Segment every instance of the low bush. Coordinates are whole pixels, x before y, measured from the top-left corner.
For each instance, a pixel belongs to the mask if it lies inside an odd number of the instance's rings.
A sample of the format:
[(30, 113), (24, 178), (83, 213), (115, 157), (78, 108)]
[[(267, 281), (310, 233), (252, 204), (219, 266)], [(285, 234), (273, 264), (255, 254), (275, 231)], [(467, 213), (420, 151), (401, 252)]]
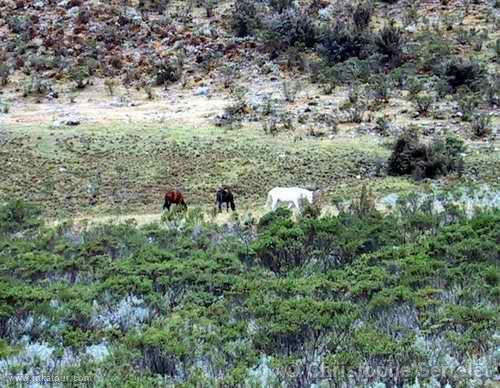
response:
[(359, 83), (368, 83), (376, 77), (373, 76), (380, 74), (382, 70), (380, 56), (374, 55), (365, 59), (351, 58), (341, 63), (331, 66), (325, 66), (322, 71), (320, 78), (323, 83), (329, 82), (333, 85), (342, 84), (350, 84), (354, 82)]
[(345, 61), (352, 58), (364, 59), (368, 57), (371, 51), (370, 45), (371, 39), (370, 33), (366, 31), (359, 31), (348, 24), (337, 23), (333, 28), (324, 31), (320, 39), (320, 52), (326, 59), (329, 63), (333, 64)]
[(467, 89), (463, 89), (457, 97), (457, 101), (458, 109), (461, 115), (461, 119), (464, 121), (471, 121), (478, 106), (480, 102), (478, 95)]
[(361, 2), (354, 5), (354, 9), (352, 11), (352, 18), (353, 22), (357, 29), (362, 30), (368, 28), (373, 15), (374, 9), (373, 4), (369, 1), (364, 1), (366, 2)]
[(388, 171), (390, 175), (413, 175), (416, 179), (433, 178), (455, 172), (461, 173), (463, 166), (463, 153), (465, 149), (463, 141), (457, 137), (452, 135), (448, 135), (443, 138), (436, 138), (429, 146), (420, 142), (417, 135), (406, 131), (397, 140), (395, 144), (391, 155), (388, 161)]
[(91, 70), (88, 66), (84, 65), (78, 65), (80, 66), (75, 66), (70, 69), (69, 72), (69, 77), (75, 84), (75, 88), (78, 89), (84, 89), (89, 83), (89, 79), (91, 75)]
[(479, 138), (483, 138), (491, 135), (493, 131), (492, 128), (492, 117), (487, 114), (477, 114), (472, 117), (471, 126), (473, 137)]
[(7, 204), (0, 205), (0, 233), (14, 233), (39, 227), (41, 224), (40, 218), (41, 212), (38, 208), (33, 205), (19, 200), (15, 200), (5, 203)]
[(0, 86), (4, 86), (8, 84), (11, 71), (9, 65), (6, 63), (0, 63)]
[(23, 97), (33, 96), (40, 97), (45, 97), (48, 93), (52, 91), (52, 86), (49, 80), (41, 79), (38, 76), (34, 75), (28, 79), (24, 82), (23, 89)]
[(383, 103), (387, 103), (389, 101), (390, 93), (390, 86), (389, 77), (381, 74), (372, 77), (370, 81), (370, 85), (372, 89), (373, 96), (377, 102)]
[(402, 53), (403, 41), (403, 37), (402, 30), (396, 26), (394, 20), (385, 25), (375, 38), (375, 43), (380, 53), (386, 57), (393, 65), (399, 65)]
[(277, 12), (282, 13), (287, 10), (288, 10), (294, 6), (294, 0), (269, 0), (269, 4), (272, 9)]
[(253, 34), (259, 26), (260, 22), (258, 18), (257, 9), (254, 1), (250, 0), (242, 0), (234, 3), (230, 19), (231, 26), (237, 37), (243, 37), (248, 36)]
[(318, 42), (318, 32), (312, 18), (306, 13), (295, 8), (291, 8), (281, 13), (271, 15), (265, 19), (264, 26), (266, 30), (266, 40), (274, 46), (279, 42), (280, 49), (285, 49), (292, 46), (299, 46), (311, 48)]
[(175, 82), (181, 79), (183, 72), (183, 67), (184, 65), (182, 55), (178, 55), (176, 56), (167, 57), (159, 59), (155, 62), (155, 68), (154, 73), (155, 84), (159, 86), (164, 85)]
[(420, 115), (427, 115), (434, 102), (434, 100), (432, 96), (428, 94), (419, 93), (415, 98), (414, 101), (417, 111)]
[(448, 82), (452, 91), (455, 92), (465, 86), (473, 91), (479, 91), (485, 82), (485, 70), (479, 62), (472, 60), (467, 60), (460, 58), (453, 57), (444, 64), (440, 70), (440, 75), (445, 78)]

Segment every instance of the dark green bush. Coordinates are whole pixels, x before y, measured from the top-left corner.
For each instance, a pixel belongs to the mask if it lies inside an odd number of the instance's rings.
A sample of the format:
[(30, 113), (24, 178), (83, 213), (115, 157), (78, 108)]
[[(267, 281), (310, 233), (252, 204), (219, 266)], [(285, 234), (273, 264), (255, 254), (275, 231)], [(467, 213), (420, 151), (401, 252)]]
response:
[(429, 31), (421, 32), (416, 36), (416, 40), (414, 48), (416, 56), (417, 64), (418, 69), (424, 71), (432, 71), (436, 74), (440, 74), (443, 62), (443, 58), (447, 58), (451, 53), (452, 44), (444, 35)]
[(354, 82), (360, 83), (361, 82), (369, 82), (378, 74), (382, 71), (380, 56), (374, 55), (365, 59), (351, 58), (341, 63), (339, 63), (333, 66), (327, 66), (323, 68), (320, 78), (323, 83), (330, 82), (334, 85), (343, 83), (350, 84)]
[(478, 62), (474, 60), (467, 60), (462, 58), (452, 57), (442, 67), (440, 71), (441, 76), (447, 80), (453, 92), (455, 92), (462, 87), (466, 87), (474, 91), (480, 90), (485, 81), (485, 71), (482, 65)]
[(183, 70), (183, 59), (179, 56), (174, 56), (172, 57), (168, 57), (157, 60), (155, 64), (155, 81), (156, 85), (166, 85), (169, 83), (175, 82), (181, 79)]
[(433, 178), (454, 172), (461, 173), (463, 166), (463, 153), (465, 149), (463, 141), (457, 137), (452, 135), (448, 135), (443, 138), (437, 138), (429, 145), (424, 144), (419, 142), (418, 136), (407, 131), (398, 138), (395, 144), (391, 155), (388, 162), (388, 172), (392, 175), (413, 175), (416, 179)]
[(269, 0), (269, 4), (273, 10), (282, 13), (286, 10), (293, 7), (294, 3), (294, 0)]
[(402, 53), (403, 39), (402, 30), (396, 26), (394, 21), (391, 21), (383, 27), (375, 39), (375, 43), (380, 53), (386, 57), (391, 63), (395, 64), (399, 64)]
[(479, 95), (466, 88), (461, 90), (457, 96), (457, 103), (459, 111), (461, 115), (461, 119), (464, 121), (471, 121), (473, 118), (476, 110), (480, 103)]
[(493, 131), (492, 128), (492, 117), (487, 114), (477, 114), (472, 117), (471, 125), (473, 136), (477, 138), (483, 138), (491, 135)]
[(419, 94), (415, 97), (414, 101), (416, 106), (417, 112), (421, 115), (427, 115), (434, 102), (434, 100), (432, 96), (427, 94)]
[(320, 51), (325, 58), (332, 64), (343, 62), (351, 58), (365, 59), (371, 51), (370, 46), (371, 37), (369, 32), (359, 31), (349, 25), (339, 23), (332, 28), (325, 31), (320, 40)]
[(13, 233), (33, 229), (38, 227), (42, 224), (40, 218), (41, 212), (35, 205), (18, 200), (12, 200), (0, 206), (0, 233)]
[(384, 103), (388, 102), (390, 94), (390, 88), (389, 77), (384, 75), (380, 74), (372, 77), (370, 81), (370, 85), (372, 89), (373, 95), (376, 101)]
[(361, 30), (365, 29), (369, 26), (374, 10), (372, 3), (369, 1), (361, 2), (355, 5), (352, 11), (352, 19), (354, 24), (357, 28)]
[(304, 12), (293, 8), (294, 9), (289, 9), (279, 14), (273, 15), (267, 19), (265, 23), (267, 36), (266, 40), (276, 46), (276, 42), (280, 42), (281, 49), (293, 46), (303, 46), (311, 48), (315, 45), (318, 39), (318, 34), (317, 29), (311, 17)]
[(0, 63), (0, 86), (4, 86), (8, 83), (11, 71), (9, 65), (6, 63)]
[(243, 37), (248, 36), (254, 34), (260, 23), (258, 19), (257, 10), (256, 6), (254, 1), (250, 0), (243, 0), (235, 2), (233, 6), (231, 17), (231, 26), (237, 37)]

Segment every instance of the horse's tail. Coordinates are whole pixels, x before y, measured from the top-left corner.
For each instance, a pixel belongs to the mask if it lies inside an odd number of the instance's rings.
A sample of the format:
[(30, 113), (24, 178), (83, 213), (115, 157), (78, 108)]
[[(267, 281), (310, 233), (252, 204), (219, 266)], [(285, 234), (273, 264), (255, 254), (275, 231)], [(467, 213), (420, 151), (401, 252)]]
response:
[(234, 199), (232, 198), (231, 197), (230, 204), (232, 211), (235, 211), (236, 209), (235, 202), (234, 204)]
[(271, 208), (272, 204), (272, 197), (270, 192), (267, 197), (266, 206), (265, 204), (266, 208)]

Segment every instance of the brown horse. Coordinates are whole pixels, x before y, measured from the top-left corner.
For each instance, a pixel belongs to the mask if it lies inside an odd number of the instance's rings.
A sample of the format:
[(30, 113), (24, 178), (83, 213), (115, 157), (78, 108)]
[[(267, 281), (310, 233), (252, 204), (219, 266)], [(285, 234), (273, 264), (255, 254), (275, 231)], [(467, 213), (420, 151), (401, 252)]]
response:
[(187, 205), (184, 199), (183, 195), (180, 191), (174, 190), (175, 191), (170, 191), (166, 193), (164, 198), (165, 200), (163, 207), (163, 209), (166, 209), (170, 211), (170, 208), (172, 204), (184, 206), (183, 207), (185, 210), (187, 207)]

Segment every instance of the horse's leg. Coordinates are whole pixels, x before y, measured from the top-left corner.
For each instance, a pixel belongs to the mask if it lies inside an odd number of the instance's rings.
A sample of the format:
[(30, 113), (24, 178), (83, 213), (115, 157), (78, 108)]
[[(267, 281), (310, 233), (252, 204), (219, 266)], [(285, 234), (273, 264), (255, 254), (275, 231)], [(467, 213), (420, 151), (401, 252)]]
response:
[(278, 204), (279, 200), (273, 198), (272, 201), (271, 210), (273, 210), (273, 212), (276, 208)]
[(229, 202), (230, 201), (226, 202), (226, 208), (227, 212), (229, 212), (229, 208), (230, 204)]
[(166, 199), (163, 207), (164, 210), (165, 208), (169, 211), (170, 211), (170, 207), (171, 205), (169, 201), (167, 200)]
[(187, 205), (185, 201), (184, 200), (183, 198), (181, 201), (181, 204), (185, 211), (187, 209)]

